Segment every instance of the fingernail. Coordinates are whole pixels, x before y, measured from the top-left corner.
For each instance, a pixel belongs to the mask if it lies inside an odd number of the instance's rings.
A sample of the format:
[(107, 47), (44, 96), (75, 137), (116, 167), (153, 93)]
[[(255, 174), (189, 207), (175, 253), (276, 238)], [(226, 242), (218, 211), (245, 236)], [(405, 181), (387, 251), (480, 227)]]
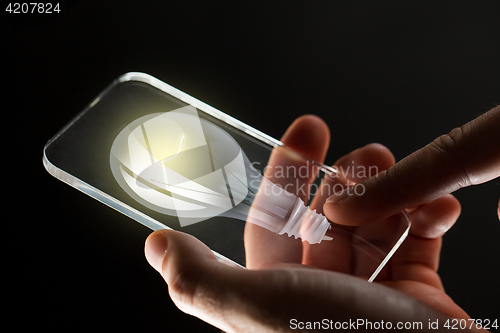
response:
[(167, 246), (167, 241), (165, 237), (161, 232), (149, 237), (146, 243), (145, 250), (145, 254), (146, 258), (152, 267), (156, 269), (160, 274), (162, 271), (163, 260), (166, 252)]
[(349, 196), (349, 191), (346, 189), (343, 190), (335, 193), (326, 199), (326, 203), (330, 203), (339, 204)]

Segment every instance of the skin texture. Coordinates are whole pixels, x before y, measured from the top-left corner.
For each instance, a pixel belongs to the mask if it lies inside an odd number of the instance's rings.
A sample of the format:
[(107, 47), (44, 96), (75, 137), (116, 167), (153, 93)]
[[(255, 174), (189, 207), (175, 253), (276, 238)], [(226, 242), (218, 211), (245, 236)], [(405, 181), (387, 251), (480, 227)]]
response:
[[(248, 271), (218, 262), (210, 250), (194, 237), (171, 230), (159, 230), (151, 234), (146, 241), (145, 252), (147, 260), (165, 278), (171, 298), (180, 309), (228, 332), (290, 332), (290, 321), (293, 317), (299, 321), (320, 321), (324, 318), (341, 322), (359, 318), (381, 322), (423, 322), (423, 329), (414, 330), (420, 332), (427, 330), (427, 322), (438, 319), (442, 326), (448, 317), (469, 319), (468, 315), (446, 295), (437, 272), (442, 236), (454, 224), (460, 213), (460, 203), (448, 191), (458, 186), (446, 183), (438, 186), (438, 194), (428, 194), (436, 189), (416, 189), (417, 195), (403, 195), (404, 201), (392, 196), (382, 202), (389, 208), (381, 208), (376, 212), (377, 216), (387, 216), (398, 209), (407, 208), (412, 220), (410, 234), (378, 277), (375, 283), (369, 283), (364, 279), (352, 275), (351, 268), (339, 261), (335, 254), (340, 250), (334, 242), (319, 251), (308, 243), (275, 234), (248, 222), (245, 231), (245, 245)], [(322, 186), (330, 182), (340, 182), (346, 186), (356, 183), (372, 186), (370, 197), (379, 204), (381, 203), (375, 192), (389, 193), (396, 180), (405, 180), (405, 170), (415, 171), (418, 155), (398, 166), (389, 150), (380, 144), (369, 144), (350, 153), (336, 162), (335, 167), (360, 166), (377, 166), (382, 175), (374, 177), (341, 175), (335, 179), (327, 178)], [(308, 115), (299, 118), (291, 125), (282, 138), (282, 142), (311, 159), (322, 162), (326, 153), (329, 141), (328, 127), (320, 118)], [(316, 196), (311, 206), (345, 222), (353, 208), (347, 202), (345, 212), (337, 212), (342, 204), (324, 203), (333, 193)], [(472, 163), (465, 166), (471, 183), (483, 181), (493, 176), (498, 169), (490, 166), (497, 160), (491, 158), (476, 169)], [(276, 151), (270, 159), (270, 166), (299, 163), (294, 157)], [(429, 154), (435, 158), (427, 168), (452, 157), (440, 156), (438, 152), (449, 153), (432, 147), (418, 154)], [(307, 184), (313, 179), (304, 176), (297, 181), (297, 195), (305, 195), (298, 191), (301, 184)], [(446, 180), (452, 182), (465, 178), (455, 175)], [(481, 168), (486, 168), (487, 176), (478, 176)], [(491, 148), (485, 147), (480, 153), (491, 153)], [(499, 117), (497, 108), (491, 117)], [(363, 223), (361, 218), (350, 223)], [(494, 140), (490, 134), (488, 140)], [(371, 180), (378, 177), (383, 180)]]
[[(361, 196), (346, 196), (347, 192), (336, 194), (327, 199), (324, 209), (326, 216), (337, 223), (349, 225), (360, 225), (372, 220), (387, 217), (403, 209), (428, 202), (466, 186), (480, 184), (500, 176), (500, 106), (499, 106), (464, 125), (451, 131), (449, 134), (441, 136), (426, 146), (408, 156), (384, 172), (361, 183), (367, 191)], [(500, 211), (497, 207), (497, 212), (500, 219)]]

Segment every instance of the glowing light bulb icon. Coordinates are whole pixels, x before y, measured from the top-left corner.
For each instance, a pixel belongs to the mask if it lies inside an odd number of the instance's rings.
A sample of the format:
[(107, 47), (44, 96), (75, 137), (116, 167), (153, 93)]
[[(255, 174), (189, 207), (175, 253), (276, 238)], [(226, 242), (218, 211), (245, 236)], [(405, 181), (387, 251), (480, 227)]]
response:
[(125, 192), (135, 200), (145, 206), (160, 213), (178, 217), (181, 228), (217, 216), (228, 216), (261, 226), (278, 234), (286, 234), (317, 244), (323, 239), (330, 239), (324, 235), (330, 226), (324, 216), (308, 209), (300, 198), (278, 187), (264, 177), (253, 167), (237, 142), (231, 135), (214, 124), (199, 117), (195, 108), (190, 105), (172, 111), (147, 115), (135, 120), (123, 129), (114, 140), (110, 156), (110, 165), (114, 178)]

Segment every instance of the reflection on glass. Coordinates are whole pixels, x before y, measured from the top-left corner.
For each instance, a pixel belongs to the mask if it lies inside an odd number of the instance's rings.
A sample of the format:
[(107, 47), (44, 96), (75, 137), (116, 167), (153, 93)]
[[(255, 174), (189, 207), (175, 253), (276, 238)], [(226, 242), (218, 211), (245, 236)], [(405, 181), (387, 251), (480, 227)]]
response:
[(324, 239), (332, 240), (324, 234), (331, 226), (324, 216), (308, 209), (301, 199), (265, 178), (252, 165), (234, 138), (219, 127), (199, 117), (195, 108), (187, 106), (168, 112), (151, 114), (135, 120), (119, 133), (112, 145), (110, 159), (111, 169), (116, 180), (128, 194), (143, 205), (160, 213), (178, 217), (182, 227), (203, 221), (214, 216), (222, 215), (237, 218), (260, 226), (281, 235), (286, 234), (299, 238), (312, 244), (319, 243)]

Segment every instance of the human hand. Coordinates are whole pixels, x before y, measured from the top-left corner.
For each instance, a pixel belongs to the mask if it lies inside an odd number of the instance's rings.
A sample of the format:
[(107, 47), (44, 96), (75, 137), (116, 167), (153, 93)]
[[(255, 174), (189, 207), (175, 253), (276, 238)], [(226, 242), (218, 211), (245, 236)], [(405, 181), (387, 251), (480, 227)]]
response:
[[(413, 224), (409, 236), (386, 268), (379, 275), (378, 283), (368, 283), (362, 279), (333, 271), (339, 269), (334, 246), (328, 250), (316, 251), (312, 245), (283, 236), (276, 238), (262, 228), (247, 223), (245, 236), (248, 271), (219, 263), (209, 249), (193, 237), (173, 231), (162, 230), (154, 233), (148, 238), (145, 249), (148, 260), (164, 277), (169, 287), (169, 293), (179, 308), (229, 332), (289, 330), (292, 318), (304, 322), (314, 322), (327, 318), (335, 322), (347, 322), (352, 319), (365, 318), (372, 321), (411, 322), (422, 322), (424, 330), (428, 321), (438, 319), (444, 324), (446, 317), (469, 318), (444, 292), (436, 272), (441, 241), (440, 237), (455, 221), (459, 213), (459, 203), (451, 196), (446, 196), (427, 204), (414, 208), (411, 214)], [(306, 116), (294, 122), (282, 139), (284, 143), (310, 158), (322, 162), (329, 140), (328, 130), (325, 124), (316, 117)], [(376, 163), (381, 169), (389, 168), (395, 160), (387, 149), (379, 145), (370, 145), (355, 151), (337, 162), (338, 166), (353, 161), (358, 165), (368, 165)], [(312, 204), (320, 208), (323, 204), (319, 198)], [(260, 237), (254, 237), (256, 232), (261, 232)], [(301, 179), (307, 183), (311, 179)]]
[[(362, 182), (356, 186), (363, 186), (365, 190), (363, 196), (347, 195), (354, 191), (337, 193), (328, 199), (324, 207), (324, 212), (329, 219), (341, 224), (352, 225), (359, 225), (391, 215), (406, 208), (428, 202), (463, 187), (479, 184), (486, 182), (500, 176), (500, 105), (459, 128), (452, 130), (449, 134), (441, 136), (423, 148), (411, 154), (387, 170), (374, 177)], [(500, 220), (500, 200), (497, 213)]]

